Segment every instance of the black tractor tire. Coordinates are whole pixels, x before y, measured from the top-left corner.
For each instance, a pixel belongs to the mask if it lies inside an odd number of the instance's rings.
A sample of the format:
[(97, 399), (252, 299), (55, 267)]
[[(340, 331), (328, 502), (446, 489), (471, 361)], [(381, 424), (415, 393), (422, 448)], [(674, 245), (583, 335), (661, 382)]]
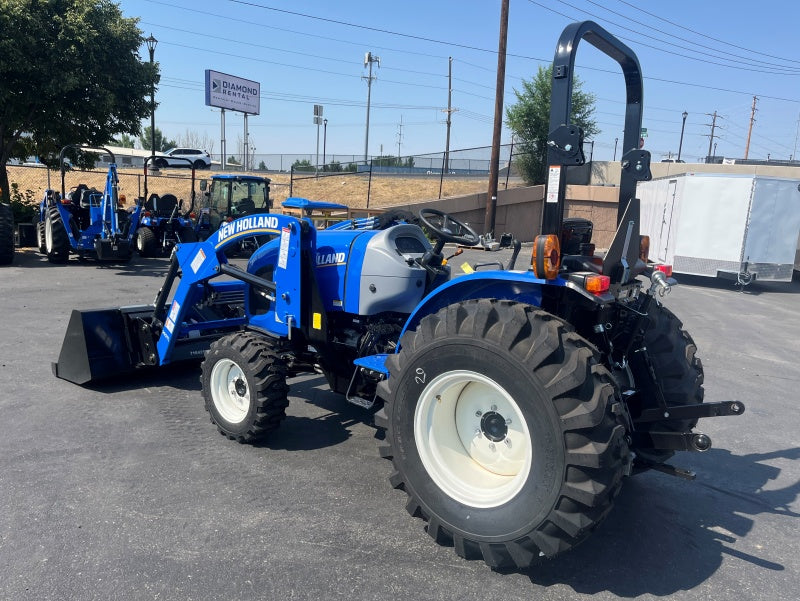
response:
[(453, 546), (459, 557), (484, 560), (491, 568), (527, 568), (543, 557), (554, 557), (581, 542), (610, 511), (630, 461), (624, 426), (615, 419), (619, 401), (613, 377), (601, 363), (597, 349), (573, 331), (569, 323), (533, 306), (506, 301), (479, 299), (453, 304), (426, 318), (401, 338), (401, 351), (386, 359), (390, 377), (379, 384), (379, 394), (386, 403), (376, 417), (376, 425), (385, 429), (385, 445), (380, 450), (383, 457), (391, 459), (395, 470), (389, 481), (408, 495), (407, 509), (412, 516), (428, 521), (427, 532), (439, 544)]
[(37, 237), (37, 241), (38, 249), (41, 254), (46, 255), (47, 253), (45, 239), (45, 221), (37, 221), (35, 225)]
[(181, 242), (186, 243), (193, 243), (198, 241), (198, 236), (194, 229), (190, 226), (184, 226), (179, 230), (179, 235)]
[(14, 227), (13, 210), (9, 204), (0, 203), (0, 265), (8, 265), (13, 262), (15, 249), (14, 242)]
[(212, 421), (224, 436), (242, 443), (254, 443), (262, 441), (269, 433), (277, 428), (286, 416), (285, 410), (288, 404), (287, 366), (282, 358), (280, 344), (265, 337), (251, 332), (238, 332), (219, 339), (212, 344), (202, 364), (201, 384), (206, 408)]
[(156, 255), (158, 251), (158, 245), (156, 236), (152, 229), (146, 226), (142, 226), (137, 229), (135, 242), (137, 250), (142, 257), (152, 257)]
[[(702, 363), (696, 355), (696, 346), (692, 338), (683, 328), (682, 322), (665, 306), (652, 302), (648, 311), (644, 344), (658, 378), (660, 387), (668, 407), (702, 403), (704, 399), (704, 375)], [(635, 352), (631, 359), (630, 366), (639, 395), (641, 409), (659, 408), (656, 386), (639, 354)], [(638, 425), (637, 429), (646, 431), (687, 432), (697, 425), (697, 419), (687, 420), (652, 422)], [(650, 463), (662, 463), (674, 455), (674, 450), (636, 450), (636, 464), (640, 469)]]
[(48, 259), (51, 263), (64, 263), (68, 261), (71, 247), (66, 227), (64, 223), (58, 208), (54, 205), (47, 208), (45, 220), (45, 249)]

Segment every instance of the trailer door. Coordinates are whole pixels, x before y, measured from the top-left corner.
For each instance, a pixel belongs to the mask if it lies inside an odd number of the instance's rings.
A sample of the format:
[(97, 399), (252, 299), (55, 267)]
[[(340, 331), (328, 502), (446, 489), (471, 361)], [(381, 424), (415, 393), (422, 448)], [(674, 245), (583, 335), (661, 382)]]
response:
[(800, 229), (800, 193), (798, 180), (790, 180), (767, 178), (756, 178), (748, 218), (745, 243), (743, 248), (742, 261), (748, 263), (749, 270), (757, 273), (760, 279), (780, 280), (787, 281), (791, 280)]

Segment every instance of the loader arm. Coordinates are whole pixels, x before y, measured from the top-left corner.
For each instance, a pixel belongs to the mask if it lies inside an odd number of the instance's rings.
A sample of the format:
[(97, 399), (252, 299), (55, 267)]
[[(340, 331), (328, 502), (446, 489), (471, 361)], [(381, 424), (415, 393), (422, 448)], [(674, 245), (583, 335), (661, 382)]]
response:
[[(163, 325), (157, 344), (159, 364), (163, 365), (171, 362), (176, 342), (186, 329), (193, 326), (186, 323), (194, 291), (198, 286), (215, 285), (210, 281), (225, 274), (240, 281), (242, 289), (246, 285), (256, 286), (271, 298), (270, 309), (263, 315), (251, 317), (248, 324), (280, 337), (291, 337), (291, 329), (304, 327), (305, 321), (302, 309), (302, 290), (301, 285), (302, 257), (313, 254), (315, 243), (315, 231), (308, 223), (290, 216), (269, 214), (257, 214), (224, 223), (213, 235), (203, 242), (177, 245), (173, 260), (177, 262), (181, 277), (168, 309), (163, 317)], [(279, 251), (271, 283), (228, 264), (225, 250), (232, 247), (242, 239), (255, 235), (275, 235), (280, 237)], [(209, 322), (202, 325), (205, 330), (214, 329), (221, 325), (232, 325), (228, 319), (224, 324)], [(156, 306), (153, 320), (161, 320)]]

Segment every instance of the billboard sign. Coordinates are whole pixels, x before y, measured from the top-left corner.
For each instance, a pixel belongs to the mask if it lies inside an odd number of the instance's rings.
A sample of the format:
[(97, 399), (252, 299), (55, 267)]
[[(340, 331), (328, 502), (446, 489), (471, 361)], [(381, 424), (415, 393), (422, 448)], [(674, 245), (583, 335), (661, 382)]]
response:
[(207, 69), (205, 73), (205, 105), (256, 115), (260, 114), (260, 83), (223, 73)]

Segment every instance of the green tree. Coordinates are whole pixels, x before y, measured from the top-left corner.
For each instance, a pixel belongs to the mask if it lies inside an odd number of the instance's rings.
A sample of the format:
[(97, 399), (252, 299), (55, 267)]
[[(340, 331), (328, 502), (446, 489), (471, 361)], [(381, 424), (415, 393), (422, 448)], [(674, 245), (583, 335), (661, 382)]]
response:
[(292, 165), (293, 171), (314, 171), (314, 167), (308, 159), (301, 160), (297, 159)]
[[(552, 65), (546, 68), (540, 67), (532, 80), (522, 80), (523, 91), (514, 90), (518, 102), (506, 109), (506, 123), (514, 134), (517, 141), (514, 149), (515, 163), (524, 180), (529, 184), (541, 184), (545, 182), (546, 143), (549, 134), (552, 81)], [(601, 133), (593, 119), (595, 95), (581, 90), (581, 81), (576, 77), (573, 85), (571, 122), (583, 128), (585, 139)]]
[(118, 5), (109, 0), (1, 0), (0, 6), (0, 69), (3, 91), (0, 95), (0, 187), (3, 201), (9, 201), (9, 185), (6, 164), (9, 159), (35, 155), (52, 164), (61, 147), (68, 144), (104, 145), (119, 133), (138, 133), (142, 119), (150, 114), (149, 94), (153, 83), (158, 81), (158, 68), (142, 61), (138, 52), (144, 40), (137, 26), (137, 19), (123, 17)]
[(134, 138), (126, 133), (122, 133), (118, 138), (114, 138), (112, 141), (115, 145), (126, 148), (134, 148)]
[[(177, 142), (174, 140), (166, 139), (162, 131), (157, 126), (155, 129), (155, 150), (158, 152), (162, 152), (178, 146)], [(144, 126), (140, 141), (143, 149), (151, 151), (153, 139), (150, 126)]]

